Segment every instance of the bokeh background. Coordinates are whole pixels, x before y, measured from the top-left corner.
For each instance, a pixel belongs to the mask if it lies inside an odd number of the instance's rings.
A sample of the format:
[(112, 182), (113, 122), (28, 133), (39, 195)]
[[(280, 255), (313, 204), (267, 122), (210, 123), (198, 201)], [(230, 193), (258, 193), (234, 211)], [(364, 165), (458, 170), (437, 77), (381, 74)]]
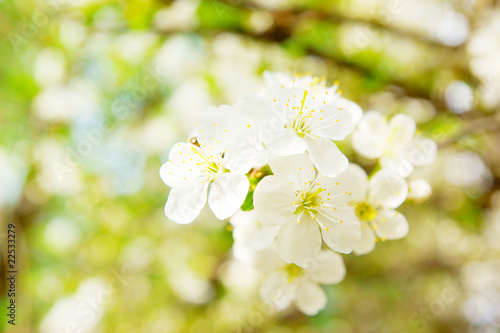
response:
[[(494, 0), (162, 0), (109, 1), (105, 0), (1, 0), (0, 5), (0, 227), (3, 275), (5, 269), (7, 224), (17, 225), (18, 287), (17, 326), (7, 325), (5, 317), (5, 278), (0, 280), (0, 331), (53, 333), (72, 332), (276, 332), (498, 332), (500, 320), (500, 8)], [(411, 231), (406, 239), (379, 244), (374, 252), (366, 256), (344, 255), (348, 274), (340, 285), (326, 287), (329, 303), (317, 317), (307, 317), (292, 309), (278, 314), (259, 300), (253, 273), (231, 259), (232, 229), (206, 210), (192, 225), (180, 226), (166, 219), (162, 210), (169, 191), (157, 174), (173, 143), (186, 138), (197, 114), (206, 105), (233, 104), (243, 95), (260, 91), (264, 70), (307, 72), (339, 81), (344, 96), (357, 102), (365, 110), (375, 109), (387, 115), (404, 112), (415, 118), (423, 135), (436, 140), (441, 147), (435, 164), (415, 172), (411, 179), (426, 179), (434, 188), (429, 200), (411, 200), (400, 210), (407, 215)], [(360, 159), (348, 146), (342, 147), (350, 159)]]

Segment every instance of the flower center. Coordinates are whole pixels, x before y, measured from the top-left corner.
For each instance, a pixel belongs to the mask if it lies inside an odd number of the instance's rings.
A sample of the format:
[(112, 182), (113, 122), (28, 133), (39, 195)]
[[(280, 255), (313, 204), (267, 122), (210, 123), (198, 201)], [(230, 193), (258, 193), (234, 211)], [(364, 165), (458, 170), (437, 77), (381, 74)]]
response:
[(293, 282), (294, 280), (303, 276), (305, 272), (303, 268), (298, 266), (294, 264), (289, 264), (284, 267), (285, 274), (286, 273), (287, 274), (289, 283)]
[(303, 191), (297, 193), (298, 202), (293, 203), (296, 207), (294, 214), (299, 214), (305, 212), (306, 210), (312, 213), (316, 213), (316, 208), (320, 207), (321, 201), (321, 196), (319, 195), (323, 190), (322, 188), (318, 188), (315, 192), (307, 192)]
[(216, 174), (222, 173), (229, 172), (222, 164), (223, 154), (215, 156), (213, 155), (206, 156), (203, 152), (201, 152), (194, 146), (190, 148), (194, 153), (201, 157), (202, 161), (195, 164), (203, 168), (202, 172), (210, 174), (210, 178), (209, 181), (213, 181)]
[(293, 106), (292, 111), (298, 110), (293, 120), (289, 120), (285, 127), (293, 129), (299, 137), (303, 138), (305, 136), (310, 133), (309, 125), (310, 121), (309, 118), (313, 117), (310, 113), (306, 115), (305, 114), (304, 108), (307, 96), (310, 93), (306, 90), (304, 90), (303, 97), (301, 101), (300, 106)]
[(358, 203), (355, 209), (356, 214), (360, 220), (365, 221), (370, 221), (374, 219), (378, 214), (377, 210), (371, 205), (365, 202), (361, 202), (363, 203)]

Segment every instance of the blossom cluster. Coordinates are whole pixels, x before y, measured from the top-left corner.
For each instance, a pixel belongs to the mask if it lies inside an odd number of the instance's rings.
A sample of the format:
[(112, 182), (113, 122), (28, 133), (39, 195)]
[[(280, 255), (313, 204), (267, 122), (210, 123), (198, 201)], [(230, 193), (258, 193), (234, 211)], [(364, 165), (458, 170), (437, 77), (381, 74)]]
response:
[[(398, 114), (387, 120), (385, 116), (375, 111), (364, 112), (357, 104), (341, 96), (337, 83), (328, 86), (325, 80), (314, 77), (265, 72), (264, 77), (266, 85), (261, 93), (242, 97), (235, 106), (210, 107), (203, 112), (196, 124), (194, 132), (186, 142), (175, 144), (160, 171), (161, 178), (171, 189), (165, 208), (166, 217), (180, 224), (191, 223), (199, 214), (206, 202), (217, 218), (222, 220), (230, 218), (233, 229), (234, 242), (233, 253), (236, 259), (249, 263), (266, 277), (260, 291), (262, 297), (272, 302), (277, 309), (283, 309), (294, 303), (301, 312), (313, 316), (326, 305), (327, 298), (319, 284), (335, 284), (343, 280), (346, 270), (340, 255), (353, 252), (358, 255), (369, 253), (374, 249), (376, 242), (403, 238), (407, 235), (409, 227), (405, 216), (396, 210), (407, 199), (409, 188), (406, 179), (416, 167), (432, 163), (438, 149), (433, 141), (422, 137), (417, 133), (415, 121), (405, 114)], [(335, 143), (350, 144), (361, 157), (377, 161), (369, 175), (361, 166), (350, 162)]]

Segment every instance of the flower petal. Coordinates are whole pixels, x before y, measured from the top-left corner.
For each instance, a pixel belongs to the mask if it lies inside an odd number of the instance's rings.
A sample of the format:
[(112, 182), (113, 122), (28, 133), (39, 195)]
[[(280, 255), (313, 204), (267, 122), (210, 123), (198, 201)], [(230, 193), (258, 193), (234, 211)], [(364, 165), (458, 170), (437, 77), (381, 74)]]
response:
[(319, 253), (321, 249), (321, 235), (317, 224), (308, 214), (303, 214), (299, 223), (295, 220), (290, 221), (281, 226), (278, 236), (276, 246), (278, 254), (288, 263), (294, 263), (299, 266), (307, 266), (311, 264)]
[(228, 218), (234, 214), (241, 206), (245, 200), (250, 185), (249, 181), (245, 175), (233, 175), (229, 173), (225, 173), (216, 177), (211, 186), (208, 202), (209, 206), (217, 218), (221, 220)]
[[(365, 171), (358, 165), (352, 163), (348, 166), (347, 170), (335, 177), (328, 177), (323, 181), (322, 186), (327, 190), (322, 194), (329, 193), (331, 194), (324, 197), (326, 198), (335, 199), (330, 204), (346, 204), (349, 202), (358, 202), (366, 200), (369, 186), (368, 177)], [(344, 195), (347, 193), (351, 193), (351, 195)]]
[(387, 146), (387, 137), (389, 130), (386, 117), (375, 111), (370, 111), (365, 113), (364, 117), (362, 118), (353, 134), (352, 139), (353, 148), (360, 154), (368, 158), (373, 159), (378, 158), (382, 156)]
[(326, 105), (321, 116), (315, 114), (315, 116), (317, 123), (312, 130), (312, 134), (323, 136), (335, 141), (344, 140), (348, 135), (352, 133), (356, 126), (362, 115), (362, 110), (358, 105), (340, 96), (333, 105)]
[(169, 186), (174, 187), (187, 181), (191, 181), (194, 177), (198, 177), (201, 175), (201, 171), (196, 164), (199, 158), (199, 156), (193, 153), (191, 149), (192, 145), (187, 143), (177, 143), (172, 148), (169, 154), (169, 161), (163, 164), (160, 170), (160, 176), (164, 183)]
[(362, 223), (361, 234), (361, 238), (356, 244), (353, 251), (357, 255), (361, 255), (366, 254), (372, 251), (375, 247), (375, 235), (373, 231), (366, 223)]
[(253, 266), (260, 272), (264, 274), (269, 274), (273, 273), (286, 266), (285, 262), (278, 254), (274, 249), (268, 249), (261, 250), (256, 252), (254, 258), (253, 262)]
[(375, 174), (370, 180), (369, 195), (369, 201), (385, 208), (395, 208), (401, 205), (405, 201), (408, 194), (408, 184), (404, 178), (393, 172), (382, 169)]
[(382, 169), (396, 173), (402, 177), (407, 177), (413, 172), (414, 168), (409, 159), (403, 156), (393, 156), (391, 157), (383, 157), (379, 159), (379, 162), (382, 168)]
[(291, 303), (295, 297), (295, 293), (296, 285), (288, 283), (286, 276), (283, 272), (279, 272), (272, 275), (264, 282), (260, 289), (260, 294), (261, 298), (265, 301), (270, 301), (274, 306), (278, 310), (282, 310), (288, 307)]
[(317, 283), (324, 284), (335, 284), (341, 282), (344, 278), (346, 273), (346, 269), (341, 256), (333, 251), (327, 250), (322, 250), (318, 257), (316, 267), (310, 270), (309, 275), (310, 279)]
[(254, 193), (254, 205), (257, 215), (258, 220), (264, 225), (269, 226), (280, 225), (292, 219), (293, 221), (295, 219), (293, 214), (295, 210), (293, 203), (295, 198), (295, 194), (287, 180), (279, 176), (267, 176), (259, 182)]
[(231, 133), (231, 129), (233, 129), (238, 120), (236, 111), (231, 107), (227, 105), (221, 105), (219, 108), (211, 106), (204, 109), (197, 121), (195, 130), (193, 134), (196, 138), (202, 148), (209, 148), (213, 149), (213, 153), (219, 153), (224, 151), (224, 144), (229, 140), (227, 140)]
[(378, 236), (382, 239), (400, 239), (406, 236), (409, 230), (409, 226), (406, 217), (402, 214), (394, 210), (380, 211), (375, 220), (377, 228), (375, 231)]
[(361, 232), (360, 223), (352, 209), (342, 209), (338, 208), (334, 211), (330, 210), (329, 211), (323, 210), (320, 212), (325, 215), (318, 214), (317, 218), (328, 230), (321, 228), (322, 235), (325, 242), (332, 250), (343, 253), (350, 253), (361, 236)]
[(196, 179), (175, 187), (170, 192), (165, 208), (165, 213), (168, 218), (179, 224), (187, 224), (192, 222), (199, 214), (207, 199), (207, 190), (208, 182)]
[(295, 302), (298, 309), (303, 313), (310, 316), (314, 316), (315, 315), (326, 306), (327, 300), (326, 294), (321, 287), (316, 284), (310, 282), (306, 280), (304, 280), (296, 292), (296, 298)]
[(330, 177), (334, 177), (347, 169), (348, 165), (348, 160), (333, 142), (326, 138), (320, 137), (315, 139), (308, 137), (304, 137), (307, 147), (307, 151), (312, 162), (323, 175)]
[(413, 139), (416, 129), (416, 125), (415, 120), (411, 117), (405, 114), (398, 114), (393, 116), (389, 122), (390, 132), (390, 139), (392, 143), (398, 146), (404, 145), (408, 143)]
[(405, 149), (405, 155), (409, 162), (415, 166), (424, 166), (429, 165), (433, 163), (436, 157), (437, 151), (437, 144), (433, 140), (420, 137), (416, 137)]
[(270, 157), (269, 166), (270, 164), (271, 169), (275, 175), (282, 177), (290, 181), (295, 188), (301, 188), (305, 182), (312, 181), (315, 177), (315, 172), (313, 164), (310, 161), (306, 153), (305, 153), (283, 157), (274, 155)]
[(294, 130), (287, 128), (282, 127), (274, 130), (267, 129), (263, 129), (261, 134), (265, 145), (267, 149), (273, 153), (282, 156), (286, 156), (303, 153), (306, 149), (306, 145), (304, 142), (304, 140), (297, 136)]
[(267, 97), (256, 95), (248, 95), (240, 98), (237, 104), (237, 108), (241, 114), (243, 118), (254, 124), (259, 127), (266, 126), (268, 122), (269, 122), (273, 115), (273, 105)]
[(238, 210), (231, 218), (229, 222), (235, 228), (245, 227), (249, 227), (255, 224), (257, 220), (257, 218), (255, 210), (250, 211), (246, 211)]

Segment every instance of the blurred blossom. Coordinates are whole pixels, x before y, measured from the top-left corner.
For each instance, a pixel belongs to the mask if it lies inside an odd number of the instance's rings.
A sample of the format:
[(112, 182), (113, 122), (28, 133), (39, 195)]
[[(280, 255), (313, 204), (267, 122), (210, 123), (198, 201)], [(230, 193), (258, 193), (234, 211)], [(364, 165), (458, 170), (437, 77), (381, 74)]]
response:
[(155, 71), (163, 77), (174, 82), (185, 79), (187, 77), (199, 74), (204, 68), (206, 63), (206, 53), (204, 41), (196, 37), (188, 35), (174, 35), (169, 37), (159, 49), (155, 57)]
[(26, 162), (19, 156), (13, 153), (9, 154), (0, 145), (0, 208), (7, 206), (12, 206), (16, 204), (20, 198), (25, 181), (27, 170)]
[[(102, 6), (94, 13), (93, 17), (93, 24), (100, 30), (110, 30), (119, 26), (119, 25), (123, 19), (122, 15), (124, 14), (123, 11), (118, 9), (118, 7), (112, 6)], [(101, 0), (75, 0), (78, 1), (103, 1)]]
[(429, 100), (417, 98), (403, 97), (399, 102), (401, 109), (407, 114), (414, 118), (417, 124), (426, 122), (431, 120), (436, 115), (436, 110), (433, 104)]
[[(191, 132), (194, 124), (195, 119), (197, 119), (201, 111), (212, 104), (212, 99), (207, 85), (204, 81), (198, 80), (186, 80), (178, 85), (177, 85), (171, 96), (166, 100), (164, 105), (166, 110), (174, 115), (177, 121), (181, 122), (181, 130), (179, 134), (186, 134)], [(165, 149), (170, 148), (165, 145)]]
[(69, 49), (74, 50), (80, 47), (84, 41), (86, 36), (87, 30), (86, 26), (82, 22), (82, 20), (71, 18), (64, 18), (61, 22), (59, 29), (59, 37), (62, 44), (65, 48)]
[(272, 1), (260, 0), (254, 0), (250, 1), (253, 2), (259, 6), (263, 7), (264, 8), (272, 10), (275, 9), (285, 9), (289, 8), (293, 4), (293, 0), (276, 0)]
[(88, 36), (86, 43), (84, 45), (84, 51), (90, 56), (94, 56), (97, 58), (101, 58), (102, 54), (106, 54), (109, 50), (113, 44), (114, 37), (111, 33), (98, 31)]
[(438, 246), (442, 255), (443, 255), (448, 259), (456, 259), (460, 254), (457, 250), (458, 245), (462, 241), (464, 237), (464, 233), (460, 226), (456, 221), (449, 219), (444, 219), (435, 225), (434, 229), (435, 237), (438, 243)]
[(35, 79), (40, 86), (45, 87), (62, 84), (66, 76), (66, 68), (65, 70), (66, 63), (64, 55), (62, 51), (58, 49), (52, 48), (46, 48), (39, 53), (36, 59), (34, 64), (33, 75)]
[(439, 19), (436, 18), (436, 21), (439, 22), (436, 26), (434, 32), (433, 37), (438, 41), (446, 45), (451, 46), (458, 46), (462, 44), (466, 41), (469, 34), (469, 26), (468, 21), (466, 16), (460, 13), (458, 13), (446, 8), (443, 8), (443, 12), (438, 14), (440, 14)]
[(52, 86), (40, 92), (35, 98), (33, 102), (34, 109), (37, 116), (43, 120), (50, 122), (68, 122), (73, 119), (83, 115), (98, 113), (100, 109), (97, 103), (98, 97), (97, 93), (88, 81), (81, 79), (72, 79), (67, 86)]
[(500, 261), (473, 262), (464, 267), (463, 272), (463, 280), (466, 287), (467, 294), (467, 298), (463, 306), (463, 313), (472, 325), (482, 327), (496, 329), (500, 329), (500, 280), (497, 278), (500, 271)]
[(154, 19), (154, 24), (157, 29), (163, 31), (172, 31), (189, 30), (194, 28), (198, 25), (198, 21), (196, 15), (200, 0), (176, 0), (168, 7), (157, 12), (156, 13)]
[(262, 250), (270, 246), (273, 244), (278, 234), (280, 227), (276, 226), (268, 227), (261, 224), (258, 220), (255, 210), (249, 211), (243, 211), (239, 210), (229, 219), (234, 228), (233, 233), (234, 242), (233, 247), (233, 253), (236, 259), (249, 263), (250, 263), (255, 251)]
[(88, 166), (95, 172), (105, 177), (103, 179), (104, 190), (110, 194), (127, 195), (133, 194), (139, 191), (142, 187), (144, 183), (144, 170), (146, 154), (135, 142), (131, 142), (128, 138), (124, 138), (122, 134), (117, 133), (110, 137), (105, 139), (105, 141), (95, 147), (95, 154), (90, 155)]
[(141, 32), (137, 31), (121, 35), (116, 41), (115, 48), (116, 51), (121, 58), (131, 63), (136, 64), (141, 62), (152, 47), (158, 40), (158, 36), (152, 33), (146, 32)]
[(80, 236), (80, 231), (74, 222), (68, 220), (63, 218), (55, 218), (49, 222), (45, 228), (44, 235), (45, 241), (49, 247), (57, 252), (61, 253), (65, 253), (75, 247), (78, 243)]
[(37, 176), (37, 182), (40, 188), (46, 192), (52, 194), (67, 195), (74, 194), (81, 190), (83, 186), (83, 181), (81, 173), (75, 161), (71, 159), (71, 152), (56, 141), (52, 139), (44, 139), (39, 142), (35, 148), (35, 152), (34, 157), (40, 166), (40, 170)]
[(431, 196), (432, 192), (432, 188), (428, 182), (426, 180), (422, 179), (412, 179), (408, 181), (409, 190), (408, 195), (408, 199), (414, 200), (415, 201), (419, 203), (424, 201), (426, 200)]
[(470, 111), (473, 105), (473, 93), (471, 89), (468, 84), (462, 81), (455, 81), (447, 85), (445, 95), (446, 103), (448, 107), (451, 111), (455, 113), (460, 114)]
[[(135, 141), (148, 152), (153, 153), (161, 153), (166, 151), (177, 141), (181, 134), (179, 128), (174, 123), (174, 118), (169, 116), (158, 116), (147, 119), (143, 126), (135, 130), (134, 134), (136, 137)], [(180, 110), (171, 110), (174, 112), (178, 112)], [(192, 110), (196, 110), (194, 107)]]
[(234, 293), (241, 295), (242, 294), (250, 293), (257, 290), (258, 283), (261, 276), (253, 267), (246, 263), (236, 260), (229, 260), (221, 266), (218, 273), (220, 277), (221, 282)]
[(491, 186), (492, 178), (491, 172), (484, 163), (480, 156), (471, 151), (467, 151), (463, 152), (457, 152), (447, 156), (445, 164), (445, 169), (444, 176), (449, 183), (458, 186), (467, 187), (482, 192)]
[(85, 333), (94, 331), (104, 315), (105, 310), (105, 306), (112, 294), (110, 287), (106, 282), (98, 278), (92, 278), (84, 281), (80, 284), (76, 293), (70, 296), (65, 297), (56, 302), (42, 320), (39, 329), (41, 333), (68, 332), (76, 332)]
[(151, 263), (153, 251), (152, 247), (148, 239), (144, 237), (135, 239), (135, 240), (124, 248), (123, 257), (124, 265), (123, 263), (124, 271), (131, 272), (139, 272), (145, 270), (149, 265)]
[(209, 281), (197, 275), (197, 274), (187, 267), (177, 267), (169, 273), (168, 280), (178, 298), (194, 304), (202, 304), (207, 302), (212, 299), (214, 292), (213, 288)]
[(246, 23), (250, 30), (258, 34), (263, 33), (269, 29), (273, 24), (274, 19), (273, 18), (272, 14), (269, 13), (265, 11), (252, 11)]
[(473, 33), (467, 46), (467, 50), (471, 58), (469, 66), (473, 74), (480, 79), (482, 84), (479, 88), (479, 96), (485, 106), (492, 108), (500, 104), (500, 63), (498, 59), (500, 56), (500, 43), (497, 42), (500, 38), (500, 9), (484, 12), (482, 19), (478, 21), (478, 27)]
[(240, 97), (253, 93), (257, 93), (264, 88), (262, 77), (257, 70), (262, 61), (262, 54), (263, 50), (254, 43), (234, 34), (225, 32), (218, 35), (211, 44), (211, 50), (214, 56), (211, 63), (210, 69), (223, 91), (225, 99), (230, 104), (235, 104)]

